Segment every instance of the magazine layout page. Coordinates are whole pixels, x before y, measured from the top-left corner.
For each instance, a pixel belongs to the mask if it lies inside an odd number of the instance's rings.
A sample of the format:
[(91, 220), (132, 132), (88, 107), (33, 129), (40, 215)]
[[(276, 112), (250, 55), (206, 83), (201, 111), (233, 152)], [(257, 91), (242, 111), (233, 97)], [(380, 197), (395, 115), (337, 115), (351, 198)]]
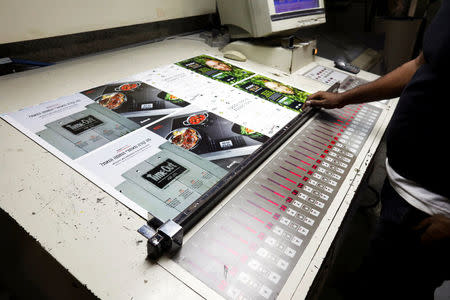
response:
[(111, 189), (113, 194), (119, 194), (140, 207), (145, 215), (148, 211), (163, 222), (176, 216), (191, 204), (223, 177), (227, 173), (224, 169), (185, 150), (172, 144), (159, 136), (147, 130), (138, 130), (119, 140), (113, 142), (92, 154), (84, 157), (78, 161), (79, 165), (95, 176), (97, 182), (101, 181), (103, 185)]
[(170, 142), (195, 154), (204, 159), (214, 163), (229, 171), (235, 168), (240, 162), (251, 154), (270, 138), (269, 137), (244, 126), (230, 121), (205, 109), (201, 109), (195, 105), (191, 105), (153, 124), (147, 128)]
[(163, 221), (173, 218), (196, 200), (243, 160), (254, 152), (266, 141), (300, 113), (307, 93), (293, 87), (235, 66), (209, 55), (202, 55), (190, 59), (144, 72), (127, 78), (6, 114), (1, 117), (134, 211), (146, 219), (148, 212)]
[(94, 150), (139, 128), (137, 124), (129, 120), (94, 102), (82, 94), (74, 94), (74, 95), (63, 97), (34, 106), (4, 115), (2, 117), (16, 127), (19, 126), (25, 130), (27, 135), (36, 140), (43, 141), (53, 147), (71, 160), (76, 159)]
[[(209, 55), (202, 55), (135, 75), (133, 79), (142, 81), (166, 91), (202, 108), (214, 113), (231, 121), (245, 126), (268, 136), (272, 136), (300, 113), (309, 93), (294, 87), (255, 73), (251, 71), (242, 69), (222, 60)], [(226, 78), (231, 80), (222, 80)]]
[(173, 218), (198, 198), (223, 177), (228, 172), (219, 166), (181, 147), (175, 145), (158, 135), (81, 94), (74, 94), (1, 116), (7, 121), (114, 197), (146, 219), (148, 212), (163, 221)]
[(101, 86), (84, 91), (82, 93), (100, 105), (113, 111), (128, 119), (132, 120), (140, 126), (145, 126), (167, 115), (172, 113), (181, 108), (189, 105), (189, 103), (143, 82), (139, 81), (120, 81), (115, 83)]

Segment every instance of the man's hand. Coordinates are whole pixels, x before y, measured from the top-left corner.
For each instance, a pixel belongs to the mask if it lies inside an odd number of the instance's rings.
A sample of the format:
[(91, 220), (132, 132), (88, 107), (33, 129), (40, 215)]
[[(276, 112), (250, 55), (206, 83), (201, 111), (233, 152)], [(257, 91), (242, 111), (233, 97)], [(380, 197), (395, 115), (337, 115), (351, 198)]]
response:
[(342, 94), (322, 91), (319, 91), (309, 96), (306, 102), (306, 105), (309, 106), (320, 107), (328, 109), (339, 108), (341, 108), (346, 105), (345, 100)]
[(320, 91), (309, 96), (306, 102), (306, 106), (312, 106), (321, 107), (329, 109), (336, 108), (341, 108), (345, 105), (376, 101), (398, 97), (416, 72), (422, 65), (426, 63), (422, 53), (416, 58), (411, 60), (387, 74), (371, 82), (356, 87), (342, 93), (333, 93)]
[(431, 244), (439, 241), (450, 240), (450, 218), (448, 218), (443, 215), (437, 214), (439, 215), (434, 215), (425, 219), (421, 222), (414, 228), (417, 230), (423, 231), (421, 238), (421, 242), (424, 244)]

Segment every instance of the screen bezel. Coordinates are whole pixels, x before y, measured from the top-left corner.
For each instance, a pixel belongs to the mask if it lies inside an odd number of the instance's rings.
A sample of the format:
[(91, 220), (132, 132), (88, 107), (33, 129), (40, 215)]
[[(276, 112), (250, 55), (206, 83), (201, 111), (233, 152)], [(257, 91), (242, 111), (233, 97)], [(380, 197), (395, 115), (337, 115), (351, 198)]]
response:
[(282, 12), (277, 13), (275, 7), (274, 0), (268, 0), (269, 11), (269, 15), (278, 15), (295, 12), (312, 10), (325, 8), (324, 4), (324, 0), (319, 0), (319, 6), (315, 8), (307, 9), (294, 10), (290, 11)]

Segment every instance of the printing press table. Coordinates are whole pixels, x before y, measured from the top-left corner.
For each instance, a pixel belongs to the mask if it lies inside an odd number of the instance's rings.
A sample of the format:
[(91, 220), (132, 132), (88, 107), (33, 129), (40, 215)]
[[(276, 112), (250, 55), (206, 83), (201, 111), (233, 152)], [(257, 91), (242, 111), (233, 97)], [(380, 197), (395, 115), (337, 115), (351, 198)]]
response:
[[(47, 254), (41, 254), (54, 265), (59, 265), (79, 281), (82, 286), (69, 284), (57, 276), (52, 279), (45, 277), (45, 266), (25, 256), (36, 257), (21, 248), (20, 267), (24, 269), (23, 279), (36, 282), (40, 285), (42, 294), (50, 298), (73, 297), (83, 294), (86, 289), (101, 299), (190, 299), (218, 297), (217, 293), (185, 272), (180, 272), (169, 258), (163, 257), (156, 263), (146, 260), (145, 240), (135, 231), (144, 224), (145, 220), (4, 121), (0, 119), (0, 190), (0, 208), (16, 222), (15, 226), (37, 241)], [(223, 57), (217, 48), (212, 48), (195, 38), (180, 38), (94, 55), (27, 72), (8, 75), (0, 78), (0, 113), (6, 113), (113, 81), (160, 66), (205, 53)], [(350, 205), (354, 195), (378, 146), (395, 107), (396, 99), (386, 104), (381, 102), (373, 104), (380, 112), (379, 116), (354, 162), (337, 196), (338, 200), (328, 211), (323, 220), (325, 226), (319, 226), (307, 252), (308, 259), (302, 261), (292, 272), (279, 298), (305, 298)], [(331, 61), (316, 56), (315, 62), (290, 75), (249, 61), (244, 63), (233, 62), (233, 64), (253, 70), (310, 92), (326, 90), (329, 86), (301, 75), (318, 64), (332, 68)], [(225, 201), (220, 204), (186, 235), (186, 240), (216, 212), (224, 206)], [(375, 80), (376, 75), (362, 71), (357, 75), (366, 80)], [(1, 247), (11, 247), (15, 245), (8, 244)]]

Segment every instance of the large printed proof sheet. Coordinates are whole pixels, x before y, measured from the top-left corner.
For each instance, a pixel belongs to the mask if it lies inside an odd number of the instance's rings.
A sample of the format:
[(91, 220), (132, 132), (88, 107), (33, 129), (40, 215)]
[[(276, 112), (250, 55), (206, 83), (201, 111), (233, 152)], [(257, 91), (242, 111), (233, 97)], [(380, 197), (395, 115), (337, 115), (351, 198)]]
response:
[(198, 198), (291, 120), (299, 114), (308, 94), (296, 88), (243, 69), (211, 56), (202, 55), (193, 58), (138, 74), (125, 79), (9, 113), (1, 115), (1, 117), (144, 218), (148, 212), (163, 221), (173, 218)]

